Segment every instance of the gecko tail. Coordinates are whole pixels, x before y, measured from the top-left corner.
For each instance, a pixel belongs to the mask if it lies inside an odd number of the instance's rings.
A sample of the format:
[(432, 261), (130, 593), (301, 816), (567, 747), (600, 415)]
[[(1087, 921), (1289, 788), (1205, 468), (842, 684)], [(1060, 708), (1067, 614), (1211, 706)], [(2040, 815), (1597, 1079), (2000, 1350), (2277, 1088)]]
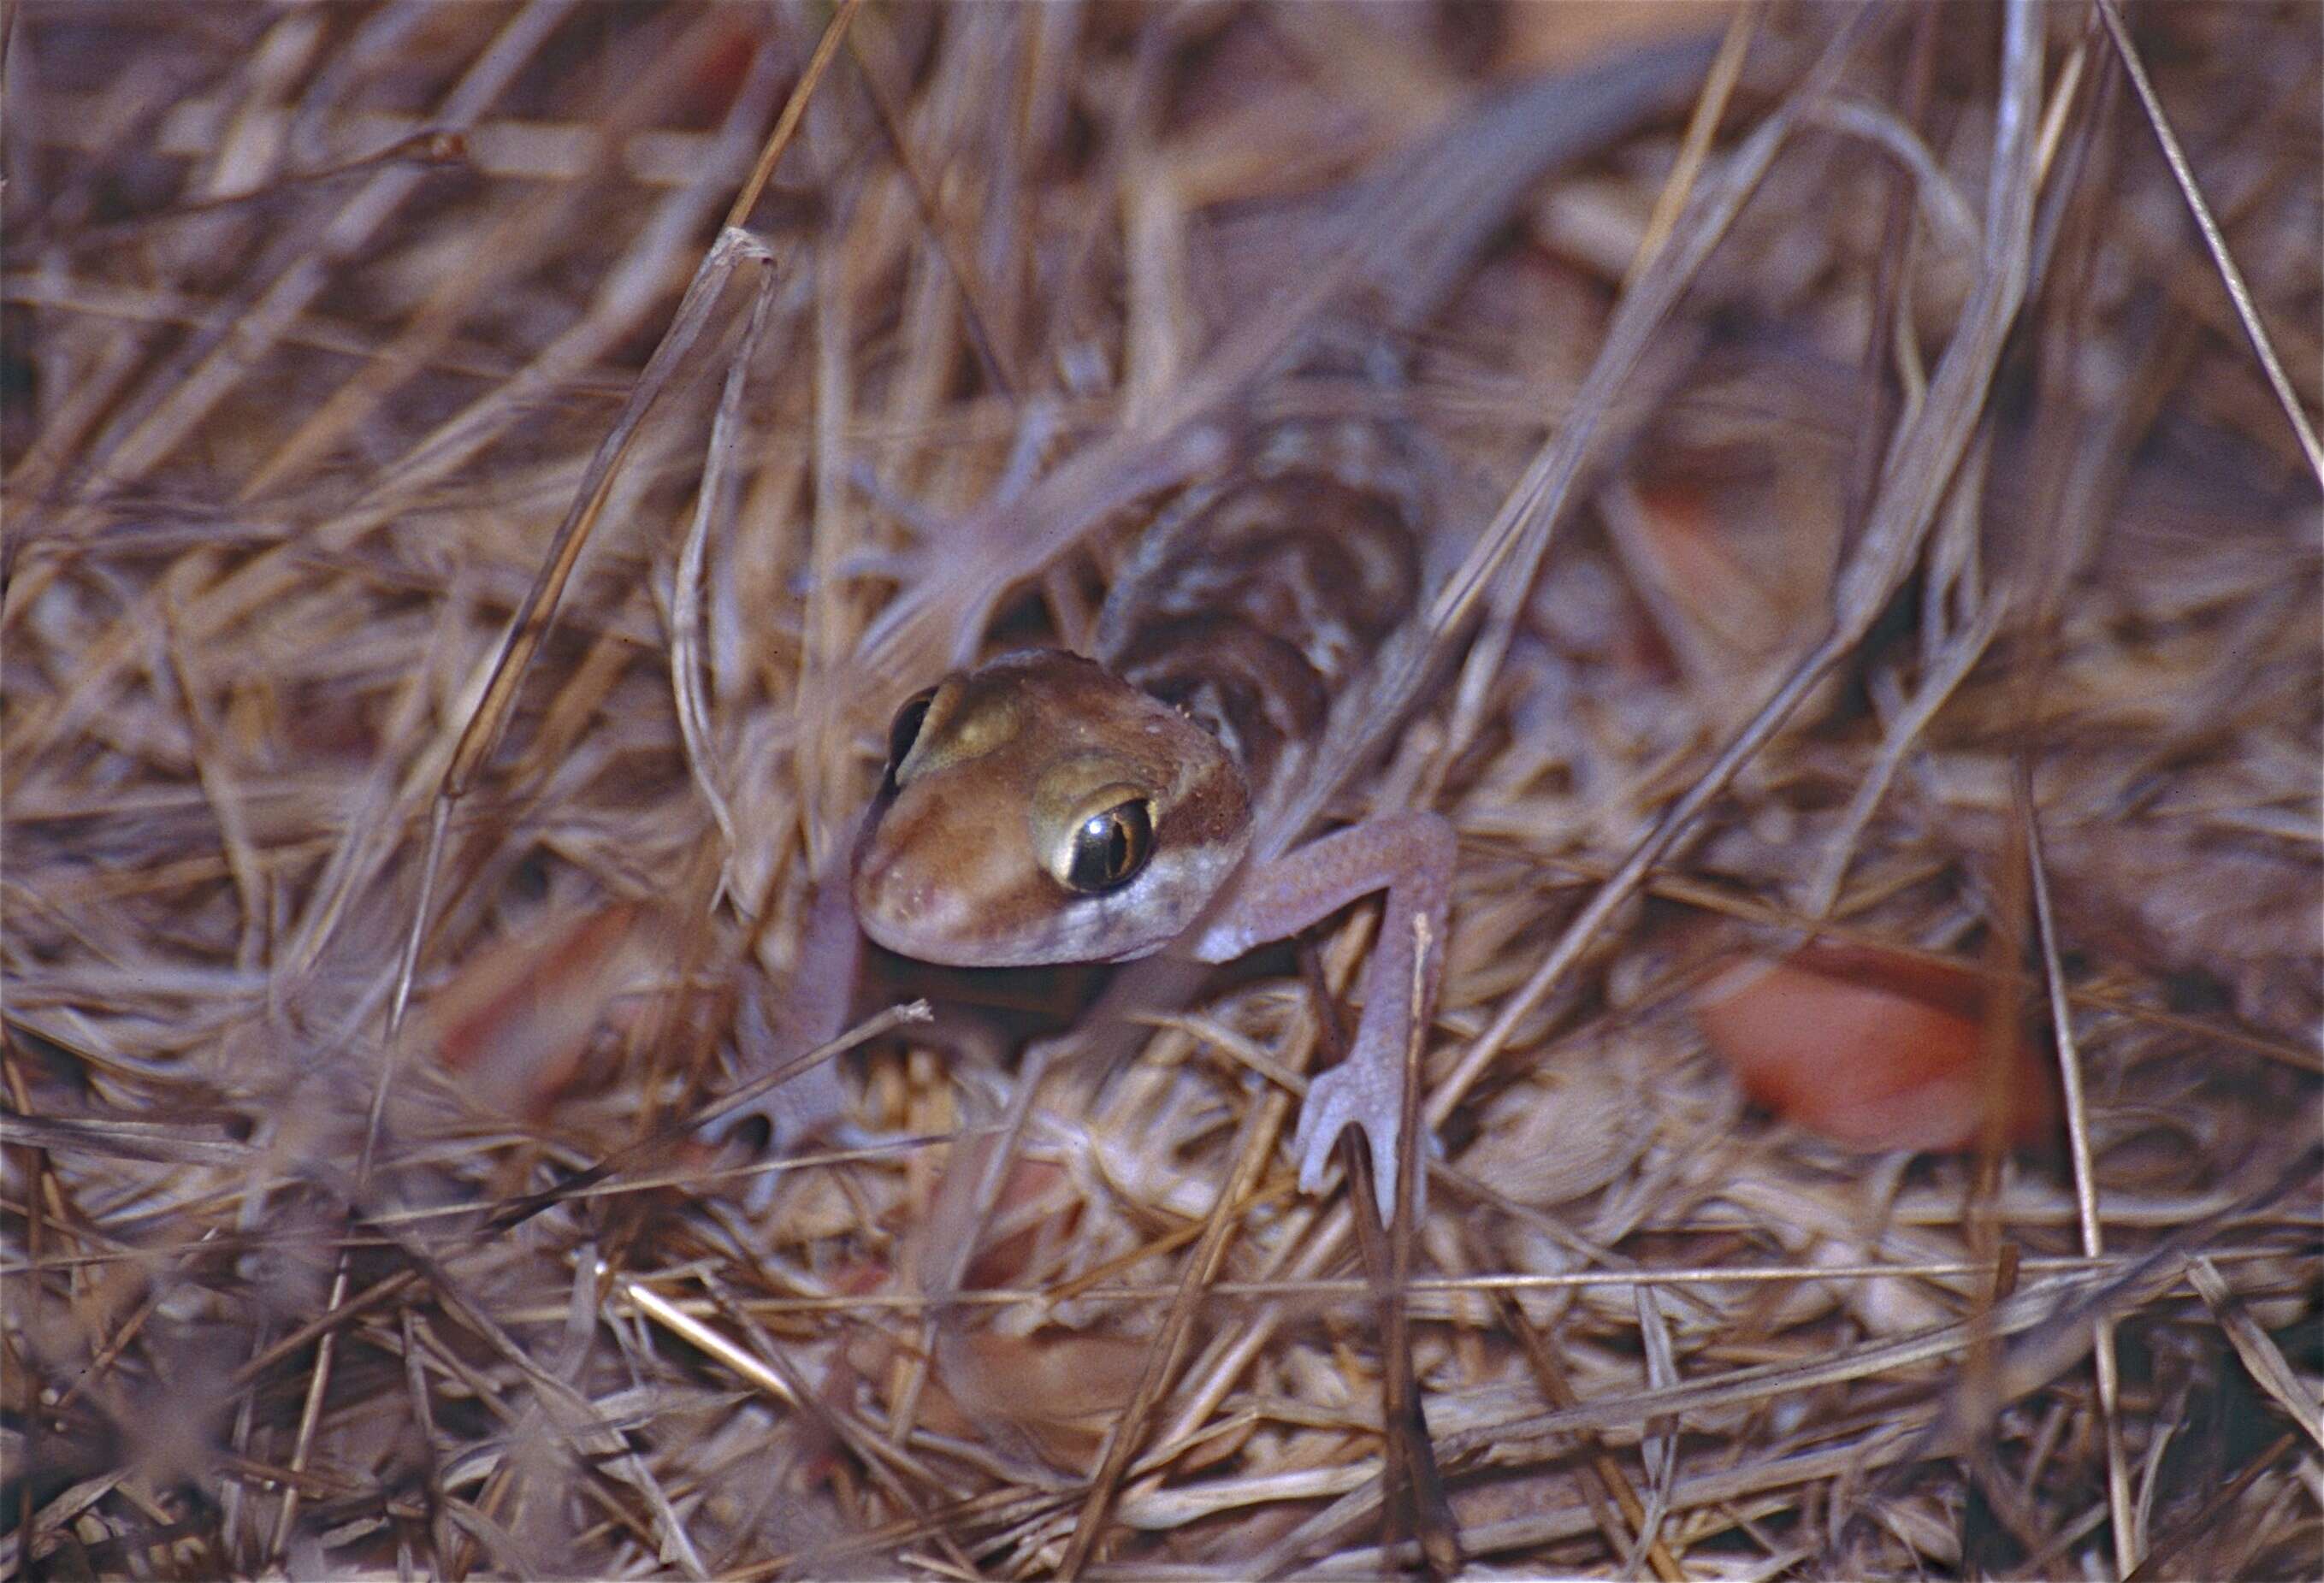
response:
[(1503, 225), (1523, 190), (1563, 165), (1603, 149), (1629, 132), (1684, 106), (1699, 87), (1720, 48), (1718, 34), (1702, 34), (1628, 51), (1586, 67), (1529, 78), (1493, 91), (1357, 185), (1344, 223), (1354, 229), (1350, 244), (1370, 247), (1365, 230), (1384, 228), (1377, 256), (1395, 265), (1362, 284), (1387, 327), (1409, 333), (1433, 315), (1462, 281), (1491, 233)]

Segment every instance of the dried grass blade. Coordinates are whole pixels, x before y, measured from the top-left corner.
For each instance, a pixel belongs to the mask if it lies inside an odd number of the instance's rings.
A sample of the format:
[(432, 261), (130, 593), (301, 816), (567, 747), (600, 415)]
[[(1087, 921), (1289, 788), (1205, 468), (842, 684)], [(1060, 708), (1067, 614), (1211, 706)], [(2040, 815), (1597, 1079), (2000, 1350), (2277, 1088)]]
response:
[(1802, 901), (1799, 911), (1810, 919), (1831, 916), (1858, 842), (1917, 741), (1982, 658), (1999, 630), (2005, 603), (1991, 597), (1981, 602), (1971, 625), (1950, 637), (1914, 688), (1907, 707), (1885, 732), (1880, 752), (1854, 793)]
[[(1526, 984), (1512, 996), (1431, 1100), (1430, 1126), (1441, 1126), (1525, 1018), (1549, 995), (1658, 863), (1821, 681), (1845, 659), (1904, 578), (1977, 422), (2007, 331), (2022, 303), (2032, 244), (2034, 138), (2040, 87), (2039, 11), (2027, 0), (2016, 0), (2008, 9), (1983, 266), (1922, 409), (1896, 437), (1886, 482), (1856, 552), (1840, 574), (1835, 592), (1833, 630), (1785, 677), (1760, 710), (1639, 842), (1561, 934)], [(1759, 160), (1773, 159), (1772, 142)]]
[(2099, 10), (2167, 161), (2282, 409), (2320, 487), (2324, 487), (2324, 450), (2311, 420), (2292, 386), (2248, 287), (2209, 208), (2122, 16), (2119, 0), (2099, 0)]
[(816, 48), (769, 136), (749, 177), (745, 179), (726, 216), (724, 229), (739, 229), (746, 223), (795, 134), (814, 94), (836, 51), (848, 36), (849, 28), (862, 0), (844, 0), (820, 35)]
[[(1600, 1441), (1588, 1441), (1588, 1470), (1582, 1481), (1586, 1500), (1613, 1554), (1629, 1554), (1643, 1542), (1646, 1559), (1661, 1583), (1685, 1583), (1686, 1574), (1660, 1537), (1645, 1532), (1646, 1508), (1618, 1459)], [(1563, 1411), (1579, 1405), (1553, 1338), (1534, 1325), (1512, 1293), (1497, 1290), (1493, 1299), (1504, 1327), (1517, 1339), (1545, 1398), (1553, 1409)]]
[[(396, 980), (388, 1028), (391, 1047), (400, 1035), (427, 929), (451, 809), (489, 758), (508, 724), (517, 687), (554, 620), (558, 601), (614, 483), (617, 469), (644, 419), (708, 324), (729, 275), (746, 259), (771, 268), (772, 255), (751, 235), (730, 227), (714, 243), (610, 431), (593, 455), (580, 491), (551, 539), (545, 562), (512, 617), (499, 650), (487, 670), (484, 690), (463, 728), (438, 787), (420, 886)], [(364, 1154), (368, 1162), (393, 1061), (383, 1062)]]
[(574, 503), (551, 537), (542, 567), (512, 619), (483, 697), (466, 725), (445, 777), (441, 796), (455, 802), (464, 795), (506, 729), (514, 693), (555, 616), (559, 598), (613, 486), (615, 470), (635, 439), (639, 427), (705, 330), (730, 275), (745, 261), (772, 269), (775, 260), (765, 245), (746, 232), (730, 227), (714, 243), (613, 425), (593, 456)]
[[(2065, 990), (2065, 980), (2031, 778), (2022, 760), (2013, 784), (2025, 840), (2034, 916), (2058, 1055), (2073, 1173), (2079, 1231), (2083, 1253), (2093, 1259), (2104, 1256), (2104, 1243), (2081, 1059)], [(2100, 1317), (2092, 1330), (2093, 1360), (2107, 1451), (2108, 1510), (2113, 1523), (2117, 1576), (2136, 1569), (2138, 1527), (2135, 1521), (2120, 1406), (2119, 1376), (2112, 1320)]]
[(2198, 1256), (2189, 1266), (2189, 1280), (2213, 1312), (2255, 1384), (2281, 1406), (2307, 1437), (2324, 1450), (2324, 1404), (2319, 1404), (2285, 1358), (2280, 1348), (2239, 1302), (2209, 1256)]
[[(1351, 1135), (1343, 1136), (1341, 1150), (1349, 1162), (1349, 1196), (1380, 1323), (1382, 1426), (1385, 1437), (1384, 1549), (1395, 1549), (1399, 1534), (1408, 1534), (1425, 1570), (1434, 1579), (1456, 1576), (1465, 1564), (1459, 1522), (1448, 1496), (1423, 1406), (1413, 1355), (1410, 1293), (1426, 1173), (1418, 1126), (1427, 1027), (1417, 1024), (1411, 1029), (1405, 1054), (1397, 1164), (1398, 1187), (1393, 1221), (1379, 1226), (1369, 1153)], [(1424, 966), (1430, 958), (1430, 930), (1425, 917), (1414, 918), (1414, 1004), (1425, 1003)]]
[(742, 408), (751, 366), (772, 315), (778, 281), (771, 271), (761, 277), (742, 337), (734, 351), (714, 422), (694, 511), (673, 574), (669, 616), (670, 667), (676, 711), (689, 769), (726, 843), (726, 860), (722, 865), (722, 888), (730, 885), (729, 872), (739, 839), (715, 761), (717, 748), (703, 689), (702, 636), (704, 562), (713, 523), (728, 523), (734, 509), (735, 465), (742, 431)]
[(1237, 1166), (1215, 1200), (1199, 1245), (1186, 1264), (1171, 1305), (1153, 1337), (1132, 1397), (1109, 1429), (1056, 1576), (1066, 1581), (1080, 1576), (1103, 1533), (1108, 1516), (1123, 1478), (1143, 1442), (1146, 1426), (1172, 1384), (1231, 1244), (1249, 1208), (1270, 1155), (1265, 1148), (1251, 1146), (1255, 1140), (1279, 1134), (1289, 1103), (1280, 1091), (1268, 1090), (1247, 1109), (1232, 1153)]

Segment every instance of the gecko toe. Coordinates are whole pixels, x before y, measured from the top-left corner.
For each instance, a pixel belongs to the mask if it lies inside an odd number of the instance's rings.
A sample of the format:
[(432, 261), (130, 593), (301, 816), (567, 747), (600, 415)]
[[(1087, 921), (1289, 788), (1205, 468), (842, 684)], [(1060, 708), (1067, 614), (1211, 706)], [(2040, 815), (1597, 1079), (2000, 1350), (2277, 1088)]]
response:
[(1402, 1122), (1400, 1095), (1384, 1097), (1355, 1063), (1345, 1063), (1314, 1079), (1301, 1114), (1292, 1146), (1300, 1162), (1299, 1186), (1304, 1192), (1314, 1193), (1322, 1188), (1340, 1135), (1351, 1125), (1361, 1129), (1370, 1152), (1379, 1207), (1384, 1223), (1393, 1219), (1398, 1183), (1398, 1148)]
[[(1371, 1177), (1380, 1201), (1380, 1224), (1397, 1217), (1397, 1184), (1402, 1180), (1397, 1166), (1397, 1146), (1404, 1136), (1404, 1094), (1387, 1091), (1360, 1063), (1350, 1062), (1330, 1069), (1309, 1084), (1306, 1103), (1299, 1110), (1299, 1127), (1292, 1137), (1292, 1151), (1299, 1159), (1299, 1191), (1320, 1193), (1340, 1135), (1351, 1127), (1360, 1128), (1371, 1153)], [(1415, 1220), (1427, 1213), (1427, 1169), (1423, 1169), (1417, 1187)], [(1434, 1137), (1425, 1132), (1422, 1144), (1433, 1156), (1444, 1152)]]

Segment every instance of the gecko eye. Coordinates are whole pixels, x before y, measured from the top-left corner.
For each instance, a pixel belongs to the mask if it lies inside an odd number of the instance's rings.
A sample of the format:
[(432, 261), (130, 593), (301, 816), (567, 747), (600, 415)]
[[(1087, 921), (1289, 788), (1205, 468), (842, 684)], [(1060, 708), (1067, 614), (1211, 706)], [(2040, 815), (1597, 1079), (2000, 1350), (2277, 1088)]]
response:
[(884, 777), (886, 790), (892, 792), (896, 787), (898, 770), (916, 743), (927, 713), (938, 689), (931, 686), (912, 696), (900, 706), (891, 721), (889, 732), (888, 756)]
[(1129, 800), (1086, 816), (1074, 827), (1064, 879), (1072, 888), (1087, 893), (1102, 893), (1124, 884), (1139, 871), (1151, 855), (1153, 837), (1149, 804), (1143, 798)]

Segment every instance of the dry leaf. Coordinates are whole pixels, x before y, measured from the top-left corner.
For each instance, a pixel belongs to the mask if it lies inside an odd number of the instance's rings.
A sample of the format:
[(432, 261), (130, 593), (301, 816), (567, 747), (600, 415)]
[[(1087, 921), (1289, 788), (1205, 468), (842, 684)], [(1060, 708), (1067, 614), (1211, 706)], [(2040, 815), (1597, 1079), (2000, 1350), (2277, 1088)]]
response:
[[(1712, 1049), (1737, 1074), (1752, 1098), (1779, 1115), (1845, 1146), (1868, 1150), (1946, 1150), (1974, 1142), (1980, 1117), (1984, 982), (1969, 970), (1877, 949), (1812, 943), (1781, 960), (1746, 957), (1711, 979), (1696, 998), (1694, 1013)], [(2020, 1035), (2013, 1040), (2003, 1093), (2005, 1133), (2013, 1142), (2030, 1142), (2046, 1131), (2056, 1112), (2047, 1071), (2033, 1045)]]
[(1146, 1341), (1051, 1330), (1022, 1337), (987, 1331), (965, 1333), (947, 1330), (939, 1336), (937, 1380), (958, 1412), (985, 1434), (1000, 1422), (1019, 1430), (1053, 1465), (1072, 1469), (1086, 1467), (1133, 1392), (1149, 1347)]
[(429, 1004), (420, 1031), (423, 1045), (458, 1080), (462, 1091), (475, 1103), (503, 1113), (538, 1116), (573, 1077), (593, 1035), (616, 997), (632, 987), (641, 962), (637, 950), (641, 906), (626, 902), (573, 916), (552, 919), (528, 932), (496, 942), (470, 959)]

